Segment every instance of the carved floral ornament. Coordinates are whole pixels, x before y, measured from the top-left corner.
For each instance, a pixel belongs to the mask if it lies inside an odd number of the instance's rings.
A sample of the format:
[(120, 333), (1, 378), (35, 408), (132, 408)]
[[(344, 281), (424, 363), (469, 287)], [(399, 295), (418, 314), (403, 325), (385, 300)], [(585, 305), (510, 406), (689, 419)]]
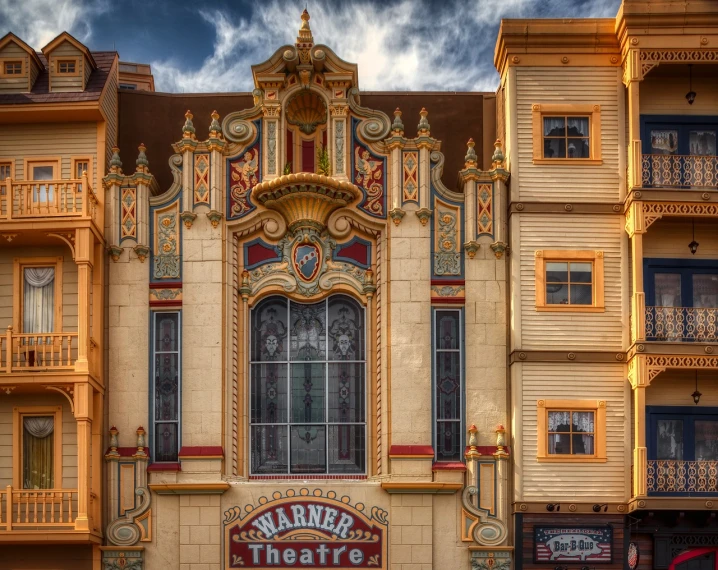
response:
[(326, 229), (330, 215), (338, 209), (350, 206), (363, 195), (354, 184), (321, 175), (308, 173), (285, 175), (259, 184), (253, 188), (253, 195), (259, 204), (280, 214), (288, 229), (277, 245), (281, 261), (266, 263), (242, 274), (239, 292), (245, 299), (268, 286), (278, 287), (287, 292), (295, 292), (304, 297), (315, 296), (340, 284), (345, 285), (370, 298), (376, 289), (372, 270), (362, 268), (352, 263), (332, 260), (332, 254), (337, 245), (336, 241)]

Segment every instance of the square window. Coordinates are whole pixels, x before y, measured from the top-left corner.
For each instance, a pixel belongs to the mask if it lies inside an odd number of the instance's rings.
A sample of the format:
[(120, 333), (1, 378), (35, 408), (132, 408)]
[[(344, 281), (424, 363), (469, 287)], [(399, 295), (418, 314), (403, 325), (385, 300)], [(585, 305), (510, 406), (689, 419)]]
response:
[(76, 61), (72, 60), (60, 60), (57, 64), (57, 72), (60, 74), (76, 74)]
[(601, 150), (601, 122), (600, 105), (584, 104), (532, 104), (533, 164), (567, 164), (598, 165), (602, 163)]
[(603, 280), (603, 251), (566, 251), (557, 250), (553, 251), (535, 251), (536, 301), (536, 308), (540, 311), (559, 311), (563, 310), (596, 312), (604, 311)]
[(538, 449), (537, 457), (539, 461), (586, 461), (593, 462), (606, 460), (606, 405), (605, 401), (557, 400), (538, 400), (537, 405)]

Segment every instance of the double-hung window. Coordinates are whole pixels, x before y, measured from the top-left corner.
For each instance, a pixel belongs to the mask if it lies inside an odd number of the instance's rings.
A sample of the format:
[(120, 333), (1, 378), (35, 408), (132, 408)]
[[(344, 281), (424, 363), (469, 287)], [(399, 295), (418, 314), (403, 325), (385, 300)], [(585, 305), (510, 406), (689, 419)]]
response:
[(179, 311), (157, 311), (152, 314), (152, 355), (153, 391), (152, 420), (152, 460), (159, 462), (177, 462), (180, 439), (180, 422), (181, 354), (180, 350), (181, 344), (180, 332), (181, 320)]
[(251, 475), (366, 474), (366, 375), (365, 312), (361, 305), (346, 295), (334, 295), (318, 303), (300, 303), (276, 296), (263, 300), (251, 312), (250, 391)]

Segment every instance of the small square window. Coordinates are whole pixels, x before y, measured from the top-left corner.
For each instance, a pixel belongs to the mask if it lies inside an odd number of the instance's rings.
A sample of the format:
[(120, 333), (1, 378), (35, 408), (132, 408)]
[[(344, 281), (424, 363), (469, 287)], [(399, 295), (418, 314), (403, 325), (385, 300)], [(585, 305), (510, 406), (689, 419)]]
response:
[(76, 73), (76, 62), (73, 60), (60, 60), (57, 64), (57, 72), (60, 74), (72, 74)]
[(82, 178), (84, 172), (87, 172), (90, 176), (90, 163), (88, 159), (75, 159), (73, 162), (74, 165), (73, 170), (74, 178), (78, 179)]
[(590, 157), (589, 117), (555, 116), (543, 116), (544, 129), (543, 138), (544, 144), (543, 158), (553, 158), (586, 159)]
[(549, 164), (598, 165), (602, 164), (601, 149), (601, 120), (600, 105), (584, 104), (532, 104), (533, 164)]
[(593, 400), (538, 400), (537, 405), (537, 418), (538, 438), (537, 457), (539, 461), (606, 461), (606, 402)]
[(4, 75), (22, 75), (23, 72), (22, 67), (23, 69), (22, 61), (6, 61), (3, 65), (3, 71)]
[(603, 276), (603, 251), (561, 251), (535, 251), (536, 263), (536, 310), (553, 311), (569, 310), (580, 311), (604, 311)]

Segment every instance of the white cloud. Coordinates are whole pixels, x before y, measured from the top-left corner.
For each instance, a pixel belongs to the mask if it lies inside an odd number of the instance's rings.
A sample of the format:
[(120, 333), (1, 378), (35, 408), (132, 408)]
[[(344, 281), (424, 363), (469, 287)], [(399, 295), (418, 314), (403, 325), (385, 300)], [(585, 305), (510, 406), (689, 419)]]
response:
[(84, 44), (90, 39), (92, 34), (90, 23), (94, 17), (109, 10), (109, 0), (0, 0), (0, 36), (4, 35), (7, 31), (11, 31), (32, 47), (37, 50), (42, 48), (62, 31), (68, 31)]
[[(311, 26), (316, 43), (326, 44), (345, 60), (359, 64), (359, 84), (363, 90), (494, 90), (498, 79), (492, 65), (497, 26), (501, 18), (548, 16), (569, 17), (614, 16), (620, 0), (449, 0), (432, 4), (426, 1), (404, 0), (385, 2), (316, 0), (310, 4)], [(160, 59), (151, 62), (158, 90), (190, 92), (215, 91), (250, 91), (253, 87), (250, 66), (265, 61), (278, 47), (294, 42), (300, 22), (297, 3), (286, 0), (271, 0), (257, 7), (249, 17), (238, 18), (220, 10), (199, 12), (203, 19), (215, 28), (214, 49), (198, 69), (188, 70), (180, 60)]]

